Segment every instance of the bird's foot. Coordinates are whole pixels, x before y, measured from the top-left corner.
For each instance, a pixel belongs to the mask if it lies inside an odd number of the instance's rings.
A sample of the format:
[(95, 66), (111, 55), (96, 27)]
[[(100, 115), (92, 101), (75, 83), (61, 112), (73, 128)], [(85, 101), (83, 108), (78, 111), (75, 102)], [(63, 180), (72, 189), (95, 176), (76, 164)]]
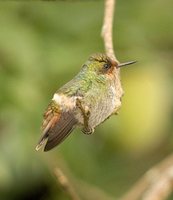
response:
[(87, 135), (89, 135), (93, 133), (94, 132), (94, 128), (88, 127), (84, 127), (82, 130), (83, 133)]

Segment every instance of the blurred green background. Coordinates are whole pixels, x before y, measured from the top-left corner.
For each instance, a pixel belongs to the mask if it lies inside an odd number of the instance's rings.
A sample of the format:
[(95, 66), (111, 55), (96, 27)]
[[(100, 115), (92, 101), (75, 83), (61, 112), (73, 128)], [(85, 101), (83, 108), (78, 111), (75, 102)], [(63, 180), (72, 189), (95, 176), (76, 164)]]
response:
[(114, 43), (117, 57), (121, 61), (138, 60), (137, 64), (121, 69), (121, 78), (125, 94), (119, 116), (114, 116), (98, 127), (92, 136), (87, 136), (81, 133), (78, 129), (63, 143), (58, 148), (46, 153), (35, 151), (35, 147), (40, 136), (40, 127), (42, 120), (42, 114), (53, 94), (57, 89), (73, 77), (79, 70), (90, 54), (97, 52), (104, 52), (103, 42), (100, 36), (103, 16), (104, 1), (80, 0), (82, 1), (30, 2), (0, 2), (0, 129), (0, 200), (40, 200), (69, 199), (56, 183), (56, 179), (52, 172), (53, 166), (60, 166), (69, 177), (78, 193), (83, 200), (114, 199), (124, 194), (147, 169), (162, 159), (173, 150), (173, 66), (172, 62), (173, 46), (173, 28), (172, 24), (173, 14), (172, 10), (173, 1), (149, 0), (143, 1), (133, 0), (129, 1), (118, 0), (116, 8), (114, 32)]

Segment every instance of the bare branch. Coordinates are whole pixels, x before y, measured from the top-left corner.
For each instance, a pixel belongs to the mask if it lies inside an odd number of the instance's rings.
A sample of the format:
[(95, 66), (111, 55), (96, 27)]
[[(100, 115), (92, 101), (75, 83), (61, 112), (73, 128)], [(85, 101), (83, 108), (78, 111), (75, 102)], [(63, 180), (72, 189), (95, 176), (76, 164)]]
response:
[(122, 195), (124, 196), (120, 199), (123, 200), (136, 200), (140, 199), (141, 195), (146, 189), (148, 184), (148, 180), (147, 180), (146, 176), (144, 176), (134, 185), (133, 186), (125, 195)]
[(102, 37), (104, 41), (105, 48), (106, 54), (110, 57), (111, 57), (118, 62), (118, 61), (115, 55), (113, 45), (112, 31), (113, 23), (114, 11), (116, 0), (105, 0), (105, 6), (104, 19), (102, 29)]
[(54, 172), (58, 182), (61, 186), (63, 189), (71, 199), (72, 200), (80, 200), (79, 196), (78, 195), (75, 191), (73, 187), (70, 183), (68, 179), (64, 174), (60, 168), (55, 168)]
[(145, 200), (164, 200), (168, 198), (168, 197), (171, 193), (173, 189), (173, 155), (170, 155), (160, 163), (157, 165), (153, 167), (139, 180), (128, 193), (121, 198), (121, 200), (136, 200), (140, 199)]

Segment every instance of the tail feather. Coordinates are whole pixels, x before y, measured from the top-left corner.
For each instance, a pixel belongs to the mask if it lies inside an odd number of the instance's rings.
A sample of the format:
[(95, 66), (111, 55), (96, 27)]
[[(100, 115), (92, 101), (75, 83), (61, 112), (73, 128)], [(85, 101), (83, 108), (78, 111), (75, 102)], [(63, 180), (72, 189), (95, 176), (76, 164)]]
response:
[[(59, 117), (54, 116), (52, 118), (45, 128), (43, 132), (43, 135), (40, 140), (36, 148), (36, 150), (39, 150), (45, 143), (44, 150), (45, 151), (46, 151), (50, 150), (59, 144), (66, 138), (67, 138), (74, 128), (77, 123), (77, 121), (72, 112), (68, 111), (69, 112), (65, 112), (61, 113)], [(56, 117), (56, 119), (54, 118)]]

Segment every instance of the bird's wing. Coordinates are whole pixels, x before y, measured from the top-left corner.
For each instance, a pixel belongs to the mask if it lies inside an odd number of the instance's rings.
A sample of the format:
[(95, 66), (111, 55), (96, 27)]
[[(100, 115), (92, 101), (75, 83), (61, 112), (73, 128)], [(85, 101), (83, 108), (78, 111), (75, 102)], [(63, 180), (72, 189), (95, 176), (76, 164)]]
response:
[(50, 150), (63, 141), (72, 131), (77, 123), (77, 121), (75, 118), (73, 113), (74, 113), (73, 109), (63, 111), (58, 108), (58, 106), (57, 104), (55, 108), (55, 102), (51, 102), (46, 111), (44, 115), (44, 118), (42, 127), (43, 133), (41, 138), (36, 148), (36, 150), (39, 150), (43, 145), (44, 147), (44, 151), (46, 151)]

